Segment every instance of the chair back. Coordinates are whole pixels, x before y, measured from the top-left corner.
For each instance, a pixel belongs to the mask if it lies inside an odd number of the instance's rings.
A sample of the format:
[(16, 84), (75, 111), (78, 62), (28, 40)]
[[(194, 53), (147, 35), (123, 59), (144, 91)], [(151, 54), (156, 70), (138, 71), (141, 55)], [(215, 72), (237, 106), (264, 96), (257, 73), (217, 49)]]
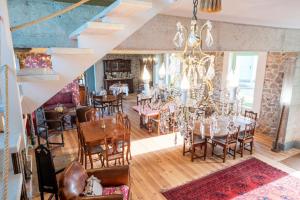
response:
[(105, 138), (105, 149), (106, 159), (109, 160), (113, 159), (113, 160), (117, 158), (122, 158), (124, 157), (125, 147), (126, 138), (126, 134), (124, 131), (124, 133), (120, 135), (117, 137), (112, 137), (114, 138), (108, 137), (110, 138)]
[(55, 169), (52, 156), (50, 150), (45, 147), (46, 146), (40, 145), (35, 149), (36, 164), (38, 177), (39, 191), (42, 192), (52, 193), (56, 194), (58, 191), (58, 186), (56, 176)]
[(128, 115), (126, 115), (123, 117), (123, 121), (124, 127), (126, 131), (126, 133), (129, 133), (130, 135), (131, 129), (131, 123), (128, 117)]
[(123, 93), (122, 92), (118, 94), (117, 97), (118, 105), (121, 105), (123, 100)]
[(116, 122), (118, 125), (122, 125), (123, 127), (124, 121), (124, 117), (123, 113), (119, 111), (116, 115)]
[(244, 116), (251, 119), (255, 121), (257, 120), (257, 116), (258, 114), (252, 111), (246, 110), (245, 111), (245, 115)]
[(91, 109), (85, 113), (85, 120), (88, 121), (97, 121), (99, 118), (97, 111), (94, 107), (93, 109)]
[[(46, 121), (46, 124), (48, 128), (48, 130), (52, 130), (61, 129), (62, 127), (61, 128), (62, 122), (60, 117), (61, 115), (62, 114), (56, 111), (45, 111), (44, 113)], [(52, 120), (54, 121), (51, 121)]]
[(86, 112), (87, 112), (92, 109), (90, 106), (86, 106), (84, 107), (83, 107), (76, 109), (76, 113), (77, 119), (79, 123), (86, 122), (86, 115), (85, 117)]
[(228, 132), (226, 138), (226, 142), (227, 144), (237, 142), (240, 130), (240, 126), (236, 126), (232, 123), (230, 124), (229, 124), (228, 128)]
[(255, 132), (255, 123), (250, 123), (252, 124), (246, 124), (245, 127), (244, 134), (242, 134), (242, 138), (244, 139), (253, 137)]
[(61, 200), (73, 199), (77, 199), (84, 190), (86, 183), (87, 178), (88, 180), (88, 174), (79, 162), (74, 161), (66, 168), (65, 169), (59, 181), (59, 195)]

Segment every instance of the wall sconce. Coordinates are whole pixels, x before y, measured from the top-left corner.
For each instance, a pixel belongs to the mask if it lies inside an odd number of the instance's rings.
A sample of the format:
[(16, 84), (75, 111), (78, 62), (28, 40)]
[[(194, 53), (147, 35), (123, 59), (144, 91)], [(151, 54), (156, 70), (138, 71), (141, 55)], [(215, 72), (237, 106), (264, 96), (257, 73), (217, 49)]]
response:
[(160, 79), (164, 79), (166, 74), (166, 72), (165, 63), (163, 62), (159, 70), (159, 75)]

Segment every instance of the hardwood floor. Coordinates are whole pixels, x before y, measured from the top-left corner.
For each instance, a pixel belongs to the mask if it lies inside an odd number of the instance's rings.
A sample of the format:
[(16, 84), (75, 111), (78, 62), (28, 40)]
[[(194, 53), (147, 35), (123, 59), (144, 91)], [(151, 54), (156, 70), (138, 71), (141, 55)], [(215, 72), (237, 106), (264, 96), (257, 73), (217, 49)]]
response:
[[(225, 164), (221, 159), (210, 156), (210, 147), (208, 150), (208, 159), (204, 161), (198, 159), (191, 163), (189, 155), (182, 156), (182, 139), (179, 133), (177, 144), (175, 144), (175, 134), (163, 135), (159, 136), (155, 133), (150, 134), (145, 130), (139, 128), (139, 116), (131, 107), (136, 104), (136, 99), (134, 95), (130, 95), (124, 102), (124, 110), (129, 116), (132, 126), (132, 152), (133, 158), (130, 164), (132, 185), (132, 199), (149, 200), (154, 200), (165, 199), (159, 192), (177, 186), (235, 164), (251, 157), (247, 151), (242, 159), (238, 153), (237, 159), (228, 158)], [(256, 133), (254, 152), (253, 156), (258, 158), (270, 164), (287, 172), (291, 173), (296, 171), (279, 162), (293, 155), (299, 154), (300, 150), (292, 149), (286, 152), (275, 153), (270, 150), (271, 148), (272, 139), (268, 136)], [(65, 139), (66, 145), (62, 148), (58, 148), (53, 151), (55, 155), (54, 161), (57, 169), (64, 167), (67, 163), (76, 158), (77, 152), (77, 136), (75, 130), (65, 131)], [(36, 173), (34, 173), (34, 199), (39, 199), (38, 187), (36, 179)]]

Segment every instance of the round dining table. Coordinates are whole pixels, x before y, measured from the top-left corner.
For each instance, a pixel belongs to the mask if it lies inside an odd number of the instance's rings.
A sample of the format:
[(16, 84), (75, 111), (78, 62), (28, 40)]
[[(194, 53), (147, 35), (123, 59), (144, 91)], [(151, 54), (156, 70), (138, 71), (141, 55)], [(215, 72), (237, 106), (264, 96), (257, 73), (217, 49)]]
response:
[(111, 106), (113, 102), (117, 101), (117, 96), (111, 95), (108, 95), (104, 96), (93, 96), (94, 99), (99, 101), (103, 104), (108, 104), (109, 108), (108, 111), (109, 116), (110, 114), (110, 106)]

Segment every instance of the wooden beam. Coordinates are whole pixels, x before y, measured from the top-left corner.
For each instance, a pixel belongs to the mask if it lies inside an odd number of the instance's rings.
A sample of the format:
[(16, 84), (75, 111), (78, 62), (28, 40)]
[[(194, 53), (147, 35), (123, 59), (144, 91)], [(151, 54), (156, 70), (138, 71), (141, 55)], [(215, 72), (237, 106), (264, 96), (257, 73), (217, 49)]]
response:
[[(104, 7), (108, 6), (116, 0), (92, 0), (86, 3), (87, 5), (98, 6), (106, 6)], [(77, 0), (52, 0), (55, 2), (73, 3), (75, 3), (79, 1)]]

